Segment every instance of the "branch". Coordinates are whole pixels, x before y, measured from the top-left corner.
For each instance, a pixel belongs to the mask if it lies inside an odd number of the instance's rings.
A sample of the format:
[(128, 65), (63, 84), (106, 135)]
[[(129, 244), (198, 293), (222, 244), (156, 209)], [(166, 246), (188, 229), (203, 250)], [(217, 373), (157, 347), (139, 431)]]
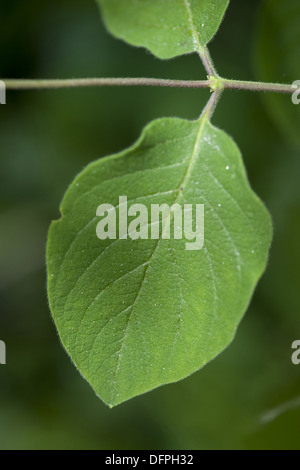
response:
[(264, 92), (283, 93), (294, 93), (296, 89), (293, 85), (273, 83), (258, 82), (246, 81), (230, 80), (222, 79), (223, 85), (225, 89), (229, 89), (244, 90)]
[(6, 79), (2, 80), (5, 84), (7, 90), (26, 90), (49, 89), (62, 89), (71, 88), (112, 86), (145, 86), (160, 87), (183, 88), (209, 88), (215, 92), (217, 82), (217, 88), (256, 91), (265, 92), (288, 93), (292, 94), (296, 91), (294, 85), (270, 83), (246, 81), (230, 80), (215, 76), (210, 76), (208, 80), (201, 81), (197, 80), (176, 80), (149, 78), (97, 78), (75, 79), (30, 80), (14, 79)]
[(21, 90), (44, 89), (53, 89), (76, 88), (86, 87), (119, 86), (145, 86), (162, 87), (185, 88), (211, 88), (211, 80), (200, 81), (182, 80), (156, 79), (155, 78), (88, 78), (84, 79), (64, 79), (42, 80), (27, 80), (3, 79), (7, 90)]

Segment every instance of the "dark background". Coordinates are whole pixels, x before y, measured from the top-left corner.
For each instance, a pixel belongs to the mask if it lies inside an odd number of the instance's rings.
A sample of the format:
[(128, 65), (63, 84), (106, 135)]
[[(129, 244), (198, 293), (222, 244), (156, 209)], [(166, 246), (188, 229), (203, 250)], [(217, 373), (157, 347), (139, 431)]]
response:
[[(82, 90), (7, 92), (7, 105), (0, 108), (0, 337), (7, 344), (7, 366), (0, 366), (0, 449), (300, 449), (300, 437), (300, 367), (291, 363), (291, 343), (300, 338), (299, 309), (300, 221), (299, 170), (299, 148), (277, 127), (260, 94), (226, 91), (212, 121), (233, 136), (241, 149), (252, 186), (268, 207), (273, 217), (275, 233), (268, 268), (256, 291), (250, 307), (231, 346), (203, 370), (176, 384), (165, 386), (110, 410), (101, 402), (73, 366), (61, 347), (47, 304), (45, 265), (45, 244), (50, 221), (59, 215), (59, 204), (66, 189), (73, 179), (89, 162), (127, 147), (136, 140), (145, 124), (159, 116), (175, 116), (192, 119), (199, 115), (209, 96), (209, 90), (197, 90), (105, 88)], [(0, 0), (0, 78), (60, 78), (98, 76), (143, 76), (190, 79), (206, 78), (197, 55), (162, 62), (143, 49), (132, 48), (106, 33), (94, 0), (54, 0), (50, 2), (35, 0)], [(232, 0), (224, 22), (210, 48), (218, 71), (227, 78), (261, 79), (257, 65), (257, 31), (263, 0)], [(279, 413), (265, 414), (279, 406)]]

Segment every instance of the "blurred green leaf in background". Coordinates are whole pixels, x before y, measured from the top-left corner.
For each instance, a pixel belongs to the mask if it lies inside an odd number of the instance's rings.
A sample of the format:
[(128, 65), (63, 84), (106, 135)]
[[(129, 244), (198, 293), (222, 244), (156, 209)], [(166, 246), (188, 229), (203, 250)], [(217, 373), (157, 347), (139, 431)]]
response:
[(156, 56), (162, 59), (167, 59), (193, 52), (200, 52), (215, 35), (222, 20), (230, 0), (189, 0), (178, 1), (170, 0), (125, 0), (96, 0), (99, 5), (108, 29), (116, 36), (135, 46), (144, 46)]
[[(263, 80), (268, 82), (272, 81), (284, 83), (293, 83), (300, 80), (299, 50), (300, 38), (300, 2), (297, 0), (290, 0), (283, 2), (280, 0), (267, 0), (263, 2), (263, 6), (259, 15), (258, 32), (256, 42), (256, 52), (257, 74)], [(270, 116), (281, 132), (300, 146), (300, 106), (295, 105), (291, 106), (289, 100), (280, 95), (269, 95), (264, 97), (266, 106)]]
[[(149, 121), (162, 116), (175, 116), (187, 119), (197, 118), (209, 96), (208, 90), (118, 88), (81, 90), (14, 92), (7, 93), (7, 105), (0, 107), (0, 338), (7, 344), (7, 366), (0, 366), (0, 449), (299, 449), (300, 409), (293, 406), (269, 420), (264, 419), (267, 412), (300, 396), (300, 367), (291, 363), (291, 343), (300, 337), (299, 306), (299, 239), (300, 221), (298, 108), (290, 109), (289, 97), (283, 97), (284, 104), (274, 106), (266, 103), (269, 98), (246, 92), (225, 92), (212, 122), (231, 134), (241, 149), (252, 187), (265, 203), (272, 214), (275, 232), (269, 265), (235, 340), (225, 352), (200, 372), (179, 383), (169, 385), (110, 410), (97, 398), (88, 384), (82, 380), (61, 347), (50, 315), (46, 297), (45, 244), (50, 221), (57, 218), (60, 201), (68, 185), (84, 166), (98, 158), (121, 150), (132, 144)], [(132, 48), (110, 36), (100, 20), (96, 2), (83, 0), (43, 2), (35, 0), (0, 0), (0, 76), (4, 78), (58, 78), (97, 76), (144, 76), (187, 79), (205, 79), (205, 72), (196, 54), (162, 62), (143, 50)], [(283, 24), (277, 33), (273, 29), (274, 14), (265, 16), (265, 10), (278, 3), (259, 0), (232, 0), (221, 29), (209, 47), (220, 75), (230, 78), (280, 81), (300, 79), (299, 42), (288, 38), (299, 27)], [(260, 66), (264, 49), (269, 49), (271, 35), (277, 45), (270, 52), (274, 66), (265, 71)], [(282, 48), (287, 48), (284, 57), (296, 57), (288, 61), (279, 60)], [(285, 0), (286, 8), (294, 8), (294, 0)], [(282, 119), (290, 123), (291, 130), (284, 130)]]

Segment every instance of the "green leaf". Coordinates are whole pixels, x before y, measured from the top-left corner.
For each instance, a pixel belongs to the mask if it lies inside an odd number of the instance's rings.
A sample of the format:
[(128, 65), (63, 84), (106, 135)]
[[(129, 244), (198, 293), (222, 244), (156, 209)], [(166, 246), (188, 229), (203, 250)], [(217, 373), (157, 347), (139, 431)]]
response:
[[(259, 79), (269, 82), (284, 82), (290, 84), (300, 80), (300, 66), (299, 62), (300, 48), (300, 4), (299, 0), (270, 0), (264, 2), (259, 18), (259, 24), (258, 39), (256, 49), (257, 74)], [(270, 117), (277, 125), (279, 130), (292, 139), (296, 144), (300, 144), (300, 105), (294, 105), (290, 95), (286, 95), (266, 94), (263, 98), (269, 112)]]
[[(229, 136), (212, 126), (205, 116), (194, 122), (178, 119), (161, 119), (149, 124), (135, 145), (122, 153), (93, 162), (77, 177), (66, 193), (61, 208), (62, 218), (51, 225), (47, 247), (48, 289), (51, 311), (63, 345), (79, 370), (96, 392), (110, 407), (161, 385), (177, 381), (198, 370), (217, 355), (232, 341), (237, 327), (248, 305), (256, 284), (265, 269), (272, 232), (270, 217), (264, 206), (249, 186), (239, 150)], [(159, 239), (137, 239), (99, 240), (95, 232), (101, 217), (95, 216), (99, 204), (111, 204), (116, 207), (119, 216), (119, 196), (127, 196), (129, 205), (136, 203), (144, 204), (150, 213), (150, 204), (204, 204), (205, 220), (205, 239), (203, 248), (195, 251), (186, 250), (186, 239), (163, 239), (161, 233)]]
[(155, 55), (162, 59), (167, 59), (196, 51), (198, 52), (213, 38), (219, 27), (230, 0), (110, 0), (96, 0), (101, 7), (106, 25), (111, 33), (133, 45), (146, 47)]

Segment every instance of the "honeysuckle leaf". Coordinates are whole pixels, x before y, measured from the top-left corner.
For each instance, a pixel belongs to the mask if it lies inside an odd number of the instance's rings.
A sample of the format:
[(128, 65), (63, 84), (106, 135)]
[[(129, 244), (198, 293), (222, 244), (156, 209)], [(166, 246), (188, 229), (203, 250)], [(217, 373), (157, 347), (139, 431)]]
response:
[(111, 33), (133, 45), (145, 47), (158, 57), (162, 59), (166, 59), (200, 50), (211, 40), (217, 31), (230, 1), (228, 0), (112, 0), (96, 0), (101, 7), (102, 12), (106, 25)]
[(295, 84), (295, 89), (294, 100), (292, 100), (290, 95), (271, 94), (267, 94), (263, 96), (270, 117), (285, 137), (289, 137), (296, 145), (300, 145), (300, 67), (299, 63), (300, 49), (300, 4), (299, 0), (268, 0), (263, 3), (261, 11), (259, 15), (259, 24), (256, 49), (256, 58), (258, 75), (259, 79), (268, 82), (284, 82), (288, 84)]
[[(160, 119), (148, 125), (135, 145), (119, 154), (98, 160), (87, 167), (70, 186), (61, 205), (62, 218), (52, 223), (49, 234), (47, 248), (48, 290), (51, 311), (62, 343), (75, 365), (105, 403), (112, 406), (164, 384), (177, 381), (197, 371), (229, 345), (246, 310), (255, 287), (266, 266), (272, 230), (269, 214), (262, 203), (250, 188), (239, 150), (233, 141), (227, 134), (213, 126), (205, 116), (196, 121), (187, 121), (179, 119)], [(170, 215), (171, 228), (169, 240), (163, 236), (163, 224), (159, 224), (159, 238), (151, 239), (153, 224), (150, 215), (153, 204), (164, 204), (173, 209), (175, 204), (183, 208), (185, 204), (204, 208), (204, 240), (200, 237), (199, 244), (192, 249), (183, 233), (181, 240), (172, 237), (175, 215)], [(127, 239), (118, 232), (116, 239), (98, 239), (103, 214), (115, 214), (117, 220), (124, 216), (124, 202), (120, 203), (120, 197), (127, 197), (128, 213), (133, 204), (142, 204), (148, 212), (149, 218), (143, 228), (148, 227), (149, 239), (130, 239), (134, 229), (128, 229)], [(196, 211), (192, 210), (194, 229), (198, 222)], [(98, 209), (104, 204), (110, 204), (115, 211), (107, 206), (107, 212)], [(129, 215), (126, 227), (136, 218)]]

